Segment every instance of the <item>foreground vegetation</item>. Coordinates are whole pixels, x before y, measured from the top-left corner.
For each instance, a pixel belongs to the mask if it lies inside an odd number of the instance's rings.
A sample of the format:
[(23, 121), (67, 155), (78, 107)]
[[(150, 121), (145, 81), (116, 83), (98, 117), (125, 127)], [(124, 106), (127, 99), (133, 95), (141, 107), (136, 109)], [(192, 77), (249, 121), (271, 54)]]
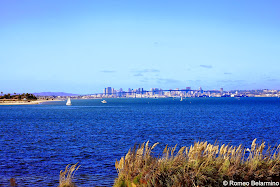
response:
[(59, 182), (59, 186), (57, 187), (74, 187), (76, 186), (73, 180), (74, 178), (75, 173), (78, 169), (81, 166), (77, 166), (78, 163), (75, 164), (70, 167), (70, 165), (67, 165), (64, 172), (62, 169), (60, 172)]
[(123, 186), (184, 186), (223, 186), (223, 181), (249, 181), (253, 180), (258, 181), (280, 181), (279, 175), (280, 173), (280, 145), (273, 148), (269, 146), (265, 149), (265, 143), (258, 145), (254, 139), (250, 148), (244, 148), (241, 144), (237, 147), (226, 145), (219, 146), (204, 142), (198, 142), (189, 147), (181, 147), (178, 152), (175, 152), (177, 146), (169, 148), (167, 145), (159, 157), (153, 156), (152, 151), (157, 145), (149, 146), (149, 142), (144, 143), (140, 146), (131, 150), (123, 157), (118, 161), (116, 161), (115, 166), (118, 172), (118, 177), (115, 181), (114, 187)]

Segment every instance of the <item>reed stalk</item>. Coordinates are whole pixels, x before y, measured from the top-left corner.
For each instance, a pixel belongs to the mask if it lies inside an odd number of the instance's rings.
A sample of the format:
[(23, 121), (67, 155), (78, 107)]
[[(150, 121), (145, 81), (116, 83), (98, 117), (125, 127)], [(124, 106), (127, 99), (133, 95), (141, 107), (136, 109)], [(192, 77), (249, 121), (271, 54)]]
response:
[(78, 163), (75, 164), (70, 167), (70, 164), (66, 166), (65, 171), (61, 170), (60, 172), (59, 185), (58, 187), (74, 187), (76, 186), (74, 182), (73, 181), (75, 173), (79, 168), (81, 166), (77, 166)]

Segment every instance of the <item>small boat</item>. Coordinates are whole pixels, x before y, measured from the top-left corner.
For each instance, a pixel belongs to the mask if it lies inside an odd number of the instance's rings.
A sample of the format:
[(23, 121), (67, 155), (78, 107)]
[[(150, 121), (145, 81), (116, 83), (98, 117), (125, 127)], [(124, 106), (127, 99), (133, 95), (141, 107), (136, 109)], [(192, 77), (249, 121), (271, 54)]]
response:
[(183, 97), (182, 96), (180, 101), (183, 101)]
[(100, 101), (105, 104), (106, 103), (108, 102), (105, 100)]
[(69, 97), (66, 103), (67, 106), (73, 105), (71, 103), (71, 99)]

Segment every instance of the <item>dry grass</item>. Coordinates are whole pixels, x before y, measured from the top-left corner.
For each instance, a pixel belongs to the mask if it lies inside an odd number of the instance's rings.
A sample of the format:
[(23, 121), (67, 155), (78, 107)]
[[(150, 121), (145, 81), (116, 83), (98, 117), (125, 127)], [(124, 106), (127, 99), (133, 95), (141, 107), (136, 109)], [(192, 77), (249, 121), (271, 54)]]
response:
[(246, 181), (257, 180), (264, 181), (280, 181), (280, 146), (273, 148), (269, 147), (265, 149), (265, 143), (256, 144), (256, 139), (252, 141), (251, 148), (244, 148), (241, 144), (237, 147), (226, 145), (215, 145), (205, 142), (198, 142), (189, 147), (181, 147), (175, 155), (176, 145), (174, 148), (166, 146), (161, 156), (157, 158), (151, 154), (157, 143), (150, 147), (149, 145), (149, 141), (134, 149), (129, 151), (126, 156), (121, 158), (120, 161), (116, 161), (115, 166), (118, 172), (118, 177), (115, 181), (114, 186), (222, 186), (222, 180)]
[(76, 186), (73, 181), (74, 176), (76, 171), (77, 171), (80, 166), (77, 166), (78, 163), (75, 164), (70, 167), (70, 164), (66, 166), (65, 171), (61, 170), (60, 173), (59, 186), (57, 187), (74, 187)]

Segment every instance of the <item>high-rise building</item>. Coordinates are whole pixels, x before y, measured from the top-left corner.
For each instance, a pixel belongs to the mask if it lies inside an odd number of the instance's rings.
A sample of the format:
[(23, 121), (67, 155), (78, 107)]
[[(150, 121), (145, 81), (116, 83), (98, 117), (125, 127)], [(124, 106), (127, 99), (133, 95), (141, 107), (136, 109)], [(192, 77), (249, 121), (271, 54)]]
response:
[(107, 95), (112, 95), (113, 91), (112, 93), (112, 88), (110, 87), (108, 87), (104, 89), (104, 94)]
[(131, 95), (132, 93), (132, 89), (130, 88), (128, 88), (128, 95)]
[(154, 88), (151, 88), (151, 95), (154, 95)]
[(151, 93), (152, 95), (159, 94), (159, 88), (151, 88)]
[(138, 88), (137, 90), (137, 94), (143, 94), (144, 90), (143, 88)]
[(118, 94), (119, 97), (122, 97), (123, 95), (123, 90), (124, 89), (120, 88)]
[(111, 95), (112, 93), (112, 88), (110, 87), (107, 88), (108, 95)]
[(113, 89), (112, 90), (113, 97), (114, 96), (118, 95), (117, 94), (117, 90)]

